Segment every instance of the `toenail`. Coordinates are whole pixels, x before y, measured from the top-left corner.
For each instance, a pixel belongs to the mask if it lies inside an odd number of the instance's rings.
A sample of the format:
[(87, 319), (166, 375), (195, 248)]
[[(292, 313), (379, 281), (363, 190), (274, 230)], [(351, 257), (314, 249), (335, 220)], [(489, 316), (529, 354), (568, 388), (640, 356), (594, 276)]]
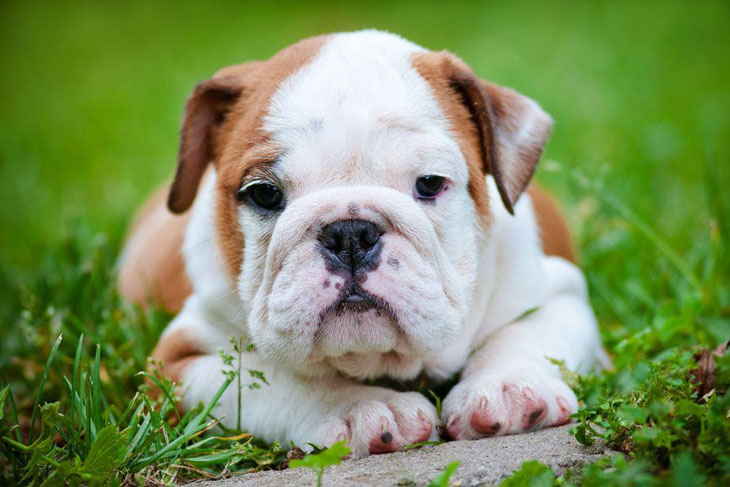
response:
[(393, 435), (389, 432), (387, 431), (383, 433), (380, 438), (382, 442), (386, 444), (391, 442), (393, 439)]
[(498, 421), (491, 426), (491, 430), (494, 432), (498, 432), (501, 427), (501, 425)]

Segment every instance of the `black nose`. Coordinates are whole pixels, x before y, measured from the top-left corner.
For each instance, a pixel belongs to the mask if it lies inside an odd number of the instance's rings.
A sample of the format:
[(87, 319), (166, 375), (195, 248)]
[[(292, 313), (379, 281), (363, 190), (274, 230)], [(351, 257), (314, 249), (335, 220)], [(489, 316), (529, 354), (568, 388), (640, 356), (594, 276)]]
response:
[(371, 270), (376, 267), (381, 246), (379, 242), (381, 232), (375, 224), (369, 221), (355, 219), (357, 220), (342, 220), (331, 223), (323, 227), (318, 237), (323, 247), (323, 253), (328, 264), (336, 269), (344, 270), (353, 274), (359, 270)]

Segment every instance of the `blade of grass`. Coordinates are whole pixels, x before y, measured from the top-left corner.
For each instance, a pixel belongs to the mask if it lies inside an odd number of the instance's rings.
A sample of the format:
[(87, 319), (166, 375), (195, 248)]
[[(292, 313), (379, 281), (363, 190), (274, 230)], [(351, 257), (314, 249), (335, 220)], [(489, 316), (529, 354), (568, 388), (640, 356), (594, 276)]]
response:
[(146, 415), (145, 418), (150, 418), (149, 424), (145, 426), (146, 431), (144, 435), (142, 436), (141, 441), (135, 448), (138, 452), (137, 456), (141, 458), (146, 452), (149, 456), (150, 451), (154, 452), (158, 451), (168, 443), (165, 442), (161, 433), (161, 427), (153, 425), (150, 416)]
[(100, 377), (100, 361), (101, 347), (98, 343), (96, 346), (95, 357), (92, 373), (91, 396), (94, 429), (98, 431), (104, 426), (102, 421), (101, 412), (101, 400)]
[[(8, 390), (8, 398), (10, 402), (12, 415), (13, 415), (13, 424), (17, 425), (19, 424), (17, 412), (12, 390)], [(15, 435), (18, 442), (22, 444), (22, 437), (20, 432), (20, 428), (15, 428)]]
[[(69, 420), (67, 426), (67, 430), (71, 437), (68, 443), (73, 453), (80, 455), (81, 453), (78, 448), (78, 445), (82, 444), (83, 441), (80, 434), (80, 429), (77, 427)], [(71, 398), (71, 410), (75, 415), (75, 410), (80, 408), (79, 407), (78, 391)], [(69, 390), (71, 390), (72, 384), (65, 376), (64, 379)]]
[(227, 378), (216, 393), (214, 397), (209, 402), (204, 409), (193, 421), (189, 426), (191, 430), (195, 428), (201, 422), (205, 420), (215, 406), (222, 395), (231, 383), (233, 381), (229, 378)]
[(120, 424), (126, 421), (128, 415), (134, 410), (139, 398), (139, 392), (137, 392), (129, 403), (127, 407), (123, 413), (120, 416), (117, 422), (119, 424)]
[(85, 434), (86, 446), (86, 453), (90, 450), (93, 441), (91, 431), (91, 416), (90, 405), (87, 392), (90, 394), (90, 390), (86, 391), (89, 386), (88, 382), (88, 371), (84, 371), (81, 375), (80, 392), (81, 390), (81, 403), (82, 407), (80, 410), (84, 415)]
[[(73, 371), (73, 375), (71, 385), (71, 394), (72, 402), (70, 414), (70, 429), (75, 432), (74, 423), (74, 419), (75, 414), (74, 399), (76, 396), (76, 389), (78, 382), (79, 367), (80, 363), (80, 358), (82, 347), (84, 335), (85, 334), (81, 333), (78, 342), (75, 354)], [(73, 441), (71, 444), (72, 449), (75, 449), (75, 444)]]
[(52, 364), (63, 337), (63, 334), (59, 335), (51, 349), (50, 353), (40, 380), (38, 391), (33, 409), (30, 432), (29, 435), (29, 443), (33, 443), (37, 413), (40, 408), (40, 402), (42, 394), (51, 364)]
[[(150, 417), (149, 415), (145, 415), (142, 423), (136, 432), (134, 436), (130, 441), (128, 445), (127, 452), (126, 456), (129, 457), (137, 448), (140, 443), (141, 439), (146, 436), (149, 430)], [(143, 403), (139, 406), (142, 407)]]
[(125, 429), (125, 433), (128, 437), (132, 436), (136, 433), (142, 413), (144, 412), (144, 407), (145, 405), (143, 401), (138, 401), (138, 395), (135, 395), (134, 404), (138, 405), (137, 406), (127, 422), (127, 425)]
[(206, 455), (202, 455), (191, 457), (185, 457), (185, 461), (195, 466), (207, 466), (218, 465), (222, 463), (228, 463), (236, 457), (241, 455), (239, 451), (234, 447), (223, 451)]
[(243, 433), (237, 437), (228, 437), (210, 436), (202, 439), (186, 447), (186, 451), (198, 449), (203, 449), (204, 446), (212, 442), (213, 443), (225, 442), (238, 441), (245, 438), (249, 438), (252, 436), (247, 433)]

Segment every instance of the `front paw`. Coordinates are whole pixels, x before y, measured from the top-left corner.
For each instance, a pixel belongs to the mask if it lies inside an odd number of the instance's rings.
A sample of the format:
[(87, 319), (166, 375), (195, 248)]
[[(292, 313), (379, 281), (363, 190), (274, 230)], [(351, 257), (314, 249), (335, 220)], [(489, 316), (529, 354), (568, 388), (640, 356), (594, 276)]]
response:
[(422, 395), (414, 392), (403, 393), (392, 391), (381, 391), (370, 398), (353, 401), (332, 414), (318, 429), (315, 435), (319, 439), (319, 443), (328, 446), (337, 441), (347, 440), (351, 451), (350, 457), (357, 458), (372, 454), (389, 453), (415, 443), (438, 439), (437, 427), (438, 419), (435, 407)]
[(471, 439), (522, 432), (528, 430), (569, 423), (571, 414), (576, 413), (578, 405), (576, 397), (572, 390), (561, 380), (538, 371), (522, 371), (517, 373), (484, 373), (467, 378), (455, 386), (444, 401), (442, 415), (449, 436), (453, 439)]

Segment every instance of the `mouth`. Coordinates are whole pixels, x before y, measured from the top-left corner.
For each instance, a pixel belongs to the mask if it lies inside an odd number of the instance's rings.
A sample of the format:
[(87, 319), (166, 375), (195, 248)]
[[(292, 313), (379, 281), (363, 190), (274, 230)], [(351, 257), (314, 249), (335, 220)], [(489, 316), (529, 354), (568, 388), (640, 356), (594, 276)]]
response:
[(355, 312), (362, 312), (379, 307), (375, 299), (360, 289), (352, 289), (352, 290), (339, 298), (336, 303), (334, 313)]
[(375, 310), (377, 316), (380, 316), (382, 312), (395, 322), (398, 322), (395, 313), (386, 301), (366, 291), (356, 282), (353, 282), (349, 285), (343, 286), (343, 290), (336, 300), (320, 314), (320, 322), (324, 320), (329, 313), (334, 313), (338, 315), (349, 313), (363, 313), (368, 311)]

